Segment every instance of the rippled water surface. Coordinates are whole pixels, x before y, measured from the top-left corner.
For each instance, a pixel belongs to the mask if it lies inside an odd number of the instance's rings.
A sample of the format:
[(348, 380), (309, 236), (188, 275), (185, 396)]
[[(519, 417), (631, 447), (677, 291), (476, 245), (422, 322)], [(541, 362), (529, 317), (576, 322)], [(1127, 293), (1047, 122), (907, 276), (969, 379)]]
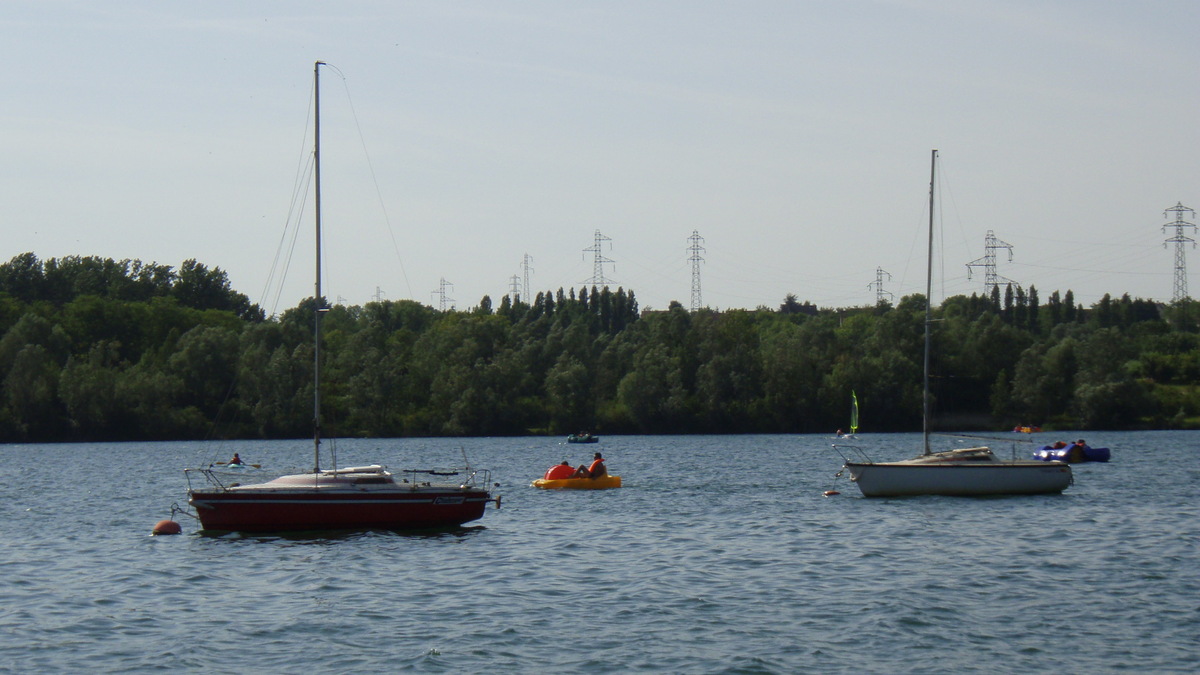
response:
[[(181, 516), (184, 536), (148, 536), (152, 526), (186, 501), (182, 468), (240, 455), (280, 472), (312, 464), (305, 442), (0, 446), (0, 590), (0, 671), (21, 672), (531, 672), (792, 673), (1195, 672), (1200, 649), (1200, 432), (1090, 433), (1090, 443), (1113, 448), (1113, 462), (1075, 466), (1075, 484), (1064, 495), (1047, 497), (863, 499), (847, 480), (834, 478), (842, 459), (816, 436), (605, 437), (599, 445), (569, 445), (550, 438), (358, 440), (337, 443), (340, 465), (382, 462), (394, 469), (460, 464), (464, 451), (473, 465), (491, 467), (504, 504), (461, 531), (430, 535), (365, 532), (310, 537), (200, 535), (196, 522)], [(527, 484), (562, 458), (580, 464), (599, 448), (625, 487), (607, 491), (546, 492)], [(916, 452), (916, 435), (883, 435), (860, 440), (879, 459), (900, 459)]]

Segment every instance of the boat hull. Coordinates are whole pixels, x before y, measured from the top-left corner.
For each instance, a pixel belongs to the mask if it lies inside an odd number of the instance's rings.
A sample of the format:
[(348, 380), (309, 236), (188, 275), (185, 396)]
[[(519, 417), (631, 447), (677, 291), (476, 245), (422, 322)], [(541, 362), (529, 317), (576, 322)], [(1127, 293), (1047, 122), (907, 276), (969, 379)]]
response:
[(898, 462), (892, 463), (850, 463), (844, 465), (865, 497), (892, 497), (925, 495), (948, 496), (985, 496), (1051, 494), (1061, 493), (1071, 484), (1072, 476), (1070, 468), (1064, 465), (1032, 462), (972, 464), (965, 463), (923, 464)]
[(607, 475), (596, 478), (538, 479), (533, 482), (531, 486), (546, 489), (608, 489), (621, 487), (621, 480), (620, 476)]
[(449, 528), (482, 518), (487, 502), (492, 501), (486, 491), (474, 489), (436, 488), (418, 488), (410, 490), (339, 492), (318, 489), (250, 490), (226, 489), (192, 491), (188, 497), (204, 529), (249, 532), (270, 532), (357, 529), (398, 529), (407, 530)]

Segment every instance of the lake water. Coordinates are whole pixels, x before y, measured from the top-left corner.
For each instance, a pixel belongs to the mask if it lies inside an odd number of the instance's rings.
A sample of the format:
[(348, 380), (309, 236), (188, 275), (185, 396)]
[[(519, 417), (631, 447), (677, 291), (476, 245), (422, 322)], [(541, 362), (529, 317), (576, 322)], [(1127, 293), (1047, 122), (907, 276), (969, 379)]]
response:
[[(568, 445), (552, 438), (347, 440), (337, 443), (339, 465), (385, 462), (393, 469), (456, 465), (465, 452), (473, 465), (492, 468), (504, 505), (462, 531), (433, 535), (364, 532), (314, 537), (199, 535), (196, 521), (180, 516), (183, 536), (148, 536), (153, 525), (186, 501), (182, 468), (240, 456), (281, 472), (311, 465), (311, 444), (292, 442), (35, 445), (0, 445), (0, 590), (0, 672), (78, 672), (785, 673), (1195, 672), (1200, 655), (1200, 432), (1099, 433), (1086, 434), (1092, 445), (1112, 447), (1113, 462), (1075, 466), (1075, 484), (1062, 496), (973, 499), (951, 498), (864, 499), (848, 480), (834, 478), (842, 462), (825, 437), (811, 436), (606, 437), (597, 445)], [(581, 464), (598, 448), (625, 486), (611, 491), (549, 492), (527, 486), (549, 466), (564, 459)], [(860, 442), (879, 460), (914, 455), (919, 435), (864, 435)], [(1040, 435), (1044, 443), (1080, 434)]]

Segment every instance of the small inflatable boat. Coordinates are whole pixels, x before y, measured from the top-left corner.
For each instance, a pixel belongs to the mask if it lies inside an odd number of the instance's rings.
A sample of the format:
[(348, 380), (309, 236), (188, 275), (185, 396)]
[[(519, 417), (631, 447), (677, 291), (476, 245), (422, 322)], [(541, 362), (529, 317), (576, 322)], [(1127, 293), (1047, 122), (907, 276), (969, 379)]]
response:
[(542, 478), (534, 480), (531, 485), (535, 487), (547, 489), (605, 489), (621, 487), (621, 476), (606, 475), (596, 478), (570, 478), (550, 479)]
[(1033, 453), (1034, 459), (1046, 461), (1059, 461), (1072, 464), (1087, 462), (1109, 462), (1111, 455), (1109, 448), (1094, 448), (1085, 444), (1070, 444), (1060, 441), (1054, 444), (1044, 446)]

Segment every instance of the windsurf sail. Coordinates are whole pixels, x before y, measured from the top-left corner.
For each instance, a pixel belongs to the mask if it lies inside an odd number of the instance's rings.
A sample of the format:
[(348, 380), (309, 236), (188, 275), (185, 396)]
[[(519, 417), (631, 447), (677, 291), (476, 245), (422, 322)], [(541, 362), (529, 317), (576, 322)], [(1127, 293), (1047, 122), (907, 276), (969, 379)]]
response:
[(859, 423), (859, 414), (857, 397), (854, 391), (852, 389), (852, 403), (850, 423), (850, 429), (851, 435), (856, 434)]

